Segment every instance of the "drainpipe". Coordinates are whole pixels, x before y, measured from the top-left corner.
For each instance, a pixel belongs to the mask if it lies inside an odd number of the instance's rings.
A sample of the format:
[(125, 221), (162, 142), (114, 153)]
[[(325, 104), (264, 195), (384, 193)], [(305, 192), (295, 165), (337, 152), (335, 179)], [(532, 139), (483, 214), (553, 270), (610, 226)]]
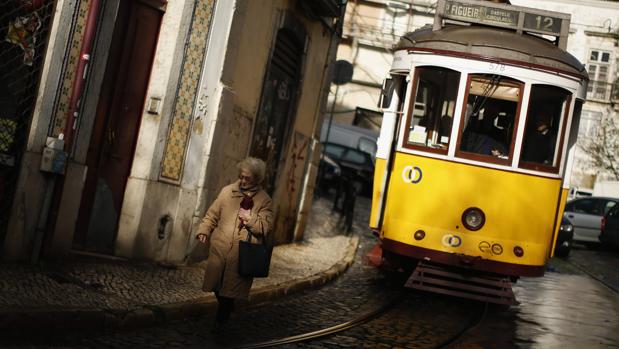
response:
[[(328, 93), (329, 93), (331, 81), (329, 71), (334, 69), (333, 67), (337, 57), (337, 49), (341, 39), (343, 31), (343, 24), (346, 11), (346, 5), (343, 5), (340, 12), (340, 15), (332, 29), (329, 47), (326, 55), (329, 63), (324, 65), (322, 81), (321, 95), (316, 104), (317, 112), (318, 116), (313, 120), (313, 126), (312, 145), (315, 138), (315, 131), (318, 127), (322, 128), (324, 117), (323, 113), (326, 109)], [(308, 151), (307, 161), (305, 165), (304, 172), (303, 186), (298, 201), (298, 209), (295, 223), (293, 240), (298, 241), (302, 240), (304, 231), (300, 228), (306, 229), (301, 224), (302, 208), (306, 200), (313, 200), (307, 197), (308, 191), (308, 185), (310, 174), (310, 167), (312, 160), (312, 147), (310, 144)], [(333, 110), (335, 104), (333, 104), (331, 111), (332, 116)], [(320, 171), (317, 175), (319, 179), (321, 175)], [(318, 133), (318, 142), (320, 138), (320, 133)], [(319, 155), (322, 159), (323, 152)]]
[(94, 40), (96, 33), (97, 21), (100, 5), (100, 0), (90, 0), (88, 14), (85, 31), (80, 52), (79, 59), (72, 88), (72, 93), (70, 98), (69, 107), (64, 133), (65, 147), (65, 151), (71, 152), (73, 145), (74, 136), (77, 125), (79, 109), (82, 95), (86, 85), (86, 73), (89, 61), (90, 61), (92, 48), (94, 44)]
[[(96, 33), (97, 23), (101, 2), (100, 0), (90, 0), (84, 35), (74, 78), (64, 132), (60, 134), (58, 138), (64, 141), (64, 150), (66, 154), (70, 154), (72, 150), (77, 126), (80, 106), (82, 99), (82, 95), (86, 85), (87, 79), (87, 70)], [(56, 222), (64, 185), (64, 177), (57, 174), (47, 174), (48, 178), (46, 188), (46, 192), (43, 204), (37, 225), (33, 249), (31, 257), (31, 263), (37, 263), (40, 256), (46, 232), (53, 232)], [(67, 166), (65, 162), (64, 166), (65, 170)]]

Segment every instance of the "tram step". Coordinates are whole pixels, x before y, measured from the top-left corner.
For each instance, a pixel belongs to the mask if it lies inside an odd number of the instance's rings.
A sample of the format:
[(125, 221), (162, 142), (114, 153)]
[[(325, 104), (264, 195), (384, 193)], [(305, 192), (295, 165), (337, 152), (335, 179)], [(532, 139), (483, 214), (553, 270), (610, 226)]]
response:
[(454, 296), (486, 302), (501, 304), (512, 305), (518, 304), (513, 293), (509, 278), (503, 278), (480, 274), (468, 275), (453, 271), (449, 269), (422, 261), (418, 265), (406, 282), (405, 287), (426, 291)]

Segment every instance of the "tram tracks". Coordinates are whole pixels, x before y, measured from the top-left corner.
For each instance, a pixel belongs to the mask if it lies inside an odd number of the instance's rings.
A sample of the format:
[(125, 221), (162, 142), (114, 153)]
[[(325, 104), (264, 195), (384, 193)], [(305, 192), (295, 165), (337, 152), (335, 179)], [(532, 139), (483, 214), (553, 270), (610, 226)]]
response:
[[(401, 292), (387, 302), (376, 308), (352, 320), (341, 323), (330, 327), (297, 335), (255, 343), (247, 344), (234, 347), (236, 349), (249, 349), (266, 348), (289, 344), (294, 344), (327, 337), (343, 332), (370, 322), (384, 315), (391, 309), (402, 301), (404, 297), (404, 292)], [(488, 303), (480, 303), (480, 311), (475, 313), (463, 328), (456, 333), (450, 336), (439, 344), (433, 347), (435, 349), (446, 349), (463, 337), (467, 333), (479, 325), (484, 319), (487, 313)]]
[(467, 333), (482, 323), (486, 316), (488, 308), (488, 303), (481, 303), (481, 311), (477, 314), (471, 318), (471, 320), (462, 330), (455, 334), (439, 345), (433, 348), (436, 349), (446, 349), (463, 337)]
[(395, 305), (401, 301), (404, 295), (403, 293), (400, 293), (393, 297), (390, 301), (383, 304), (379, 307), (368, 312), (350, 321), (347, 321), (334, 326), (315, 331), (309, 332), (302, 334), (256, 343), (235, 347), (235, 349), (247, 349), (264, 348), (287, 344), (292, 344), (316, 339), (336, 334), (371, 321), (385, 313)]
[(567, 260), (565, 261), (580, 271), (597, 281), (612, 291), (617, 294), (619, 294), (619, 289), (615, 286), (609, 283), (601, 277), (600, 276), (593, 273), (586, 268), (574, 262)]

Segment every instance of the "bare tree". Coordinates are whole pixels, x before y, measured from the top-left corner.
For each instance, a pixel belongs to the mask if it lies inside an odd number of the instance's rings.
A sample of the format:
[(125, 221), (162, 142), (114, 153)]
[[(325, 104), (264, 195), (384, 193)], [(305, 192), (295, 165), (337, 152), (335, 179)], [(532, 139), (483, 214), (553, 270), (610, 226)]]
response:
[(593, 137), (583, 139), (580, 146), (582, 150), (588, 154), (590, 163), (593, 167), (612, 176), (611, 180), (619, 180), (619, 122), (616, 114), (611, 110), (601, 118), (598, 130), (597, 135)]

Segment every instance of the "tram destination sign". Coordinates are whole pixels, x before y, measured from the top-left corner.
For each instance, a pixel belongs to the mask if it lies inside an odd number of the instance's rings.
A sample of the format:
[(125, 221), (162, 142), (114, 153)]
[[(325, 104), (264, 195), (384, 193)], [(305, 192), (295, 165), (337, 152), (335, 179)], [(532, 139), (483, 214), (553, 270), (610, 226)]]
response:
[(569, 25), (570, 16), (566, 14), (523, 7), (482, 1), (470, 0), (439, 0), (437, 8), (437, 15), (442, 20), (443, 18), (472, 23), (476, 23), (499, 27), (509, 28), (520, 31), (527, 31), (556, 36), (558, 37), (568, 33), (563, 33)]
[(483, 5), (477, 5), (462, 3), (458, 1), (446, 1), (445, 12), (445, 17), (453, 19), (460, 19), (469, 22), (471, 21), (479, 23), (492, 24), (498, 24), (516, 28), (518, 24), (518, 11), (509, 10), (500, 8), (493, 8)]

